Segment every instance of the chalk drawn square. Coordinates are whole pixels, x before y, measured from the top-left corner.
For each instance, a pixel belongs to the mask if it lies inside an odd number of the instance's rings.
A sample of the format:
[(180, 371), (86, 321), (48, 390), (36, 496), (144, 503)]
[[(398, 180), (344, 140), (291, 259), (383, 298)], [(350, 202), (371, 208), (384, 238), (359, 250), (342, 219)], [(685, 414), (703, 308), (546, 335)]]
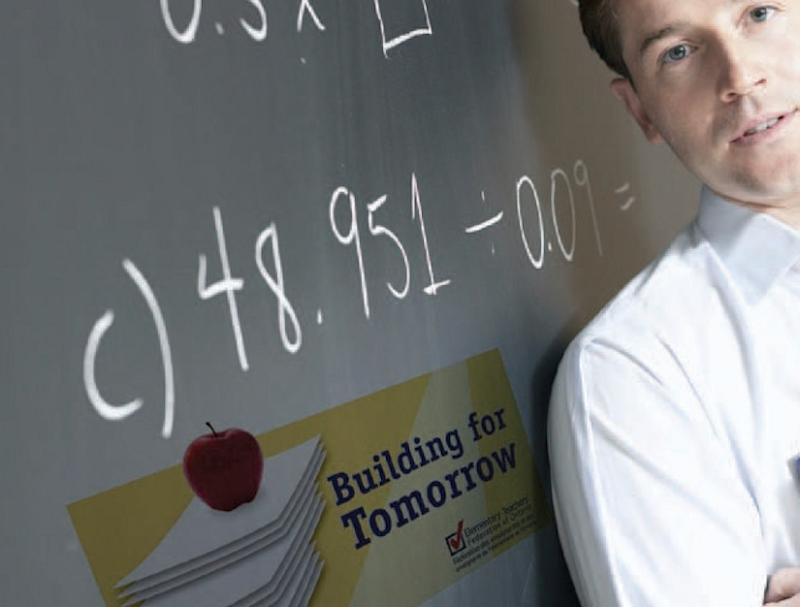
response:
[(428, 11), (427, 0), (408, 0), (402, 1), (374, 0), (375, 11), (380, 25), (384, 55), (388, 57), (388, 51), (418, 36), (432, 35), (432, 28)]

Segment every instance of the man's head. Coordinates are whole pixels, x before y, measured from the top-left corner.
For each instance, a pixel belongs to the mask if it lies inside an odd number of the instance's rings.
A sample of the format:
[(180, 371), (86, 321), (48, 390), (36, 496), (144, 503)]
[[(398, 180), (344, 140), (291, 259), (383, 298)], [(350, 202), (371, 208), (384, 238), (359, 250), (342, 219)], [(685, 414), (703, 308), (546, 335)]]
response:
[(747, 0), (580, 0), (581, 17), (588, 40), (610, 67), (621, 75), (612, 82), (612, 90), (623, 102), (650, 141), (666, 141), (686, 166), (715, 191), (736, 201), (779, 208), (790, 207), (800, 210), (800, 25), (800, 0), (783, 0), (764, 4)]

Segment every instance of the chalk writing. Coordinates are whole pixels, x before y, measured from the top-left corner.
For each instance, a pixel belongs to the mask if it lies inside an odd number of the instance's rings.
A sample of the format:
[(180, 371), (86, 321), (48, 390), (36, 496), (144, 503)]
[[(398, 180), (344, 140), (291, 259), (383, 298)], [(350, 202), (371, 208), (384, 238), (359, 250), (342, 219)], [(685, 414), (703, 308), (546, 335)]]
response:
[[(384, 281), (386, 289), (397, 300), (408, 299), (416, 272), (424, 277), (419, 291), (433, 298), (443, 287), (454, 284), (452, 278), (443, 279), (435, 273), (430, 234), (426, 223), (419, 179), (415, 171), (410, 176), (411, 212), (403, 225), (390, 224), (383, 216), (392, 203), (388, 194), (382, 194), (363, 205), (350, 186), (335, 187), (328, 201), (328, 222), (333, 242), (348, 248), (355, 256), (361, 302), (365, 318), (369, 320), (374, 316), (367, 270), (372, 243), (396, 252), (383, 266), (390, 275)], [(558, 251), (566, 262), (574, 262), (578, 253), (578, 229), (584, 201), (588, 206), (598, 252), (602, 257), (603, 251), (589, 170), (585, 162), (580, 159), (574, 162), (571, 172), (557, 166), (549, 172), (549, 199), (552, 228), (547, 224), (537, 185), (529, 175), (523, 175), (516, 180), (514, 199), (518, 229), (524, 254), (536, 271), (544, 268), (546, 253), (555, 250), (548, 230), (553, 229)], [(283, 349), (290, 354), (297, 354), (303, 346), (303, 320), (288, 295), (291, 279), (285, 275), (277, 223), (271, 222), (257, 236), (254, 248), (255, 266), (268, 291), (275, 298), (278, 335)], [(221, 208), (215, 205), (211, 210), (221, 278), (209, 283), (209, 260), (205, 254), (197, 255), (196, 293), (202, 301), (209, 302), (224, 294), (240, 367), (246, 373), (251, 367), (245, 343), (245, 332), (240, 320), (239, 301), (249, 284), (241, 275), (233, 275)], [(121, 421), (136, 413), (145, 405), (140, 397), (115, 405), (102, 396), (96, 372), (96, 362), (103, 339), (115, 322), (114, 310), (107, 310), (94, 324), (89, 333), (83, 359), (83, 379), (89, 403), (97, 414), (108, 421)], [(171, 436), (174, 416), (175, 398), (172, 356), (165, 320), (152, 287), (132, 261), (124, 259), (123, 267), (147, 303), (156, 329), (164, 373), (164, 421), (161, 434), (165, 439)], [(498, 229), (506, 216), (505, 210), (498, 210), (480, 222), (458, 229), (457, 233), (473, 238), (490, 229)], [(407, 242), (402, 235), (418, 233), (425, 266), (416, 270), (409, 256)], [(309, 321), (321, 328), (325, 319), (322, 306), (308, 304)], [(629, 193), (631, 185), (627, 183), (614, 191), (616, 195)], [(486, 204), (485, 192), (481, 191), (481, 200)], [(364, 221), (368, 229), (362, 231)]]

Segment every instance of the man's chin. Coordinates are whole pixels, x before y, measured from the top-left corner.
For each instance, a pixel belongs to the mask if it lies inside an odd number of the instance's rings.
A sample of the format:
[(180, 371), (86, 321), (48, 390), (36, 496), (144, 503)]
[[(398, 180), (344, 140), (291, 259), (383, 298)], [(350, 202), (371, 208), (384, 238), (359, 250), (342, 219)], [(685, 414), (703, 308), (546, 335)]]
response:
[(724, 198), (747, 206), (760, 207), (783, 207), (800, 205), (800, 172), (794, 173), (791, 177), (784, 175), (771, 175), (764, 172), (741, 172), (735, 175), (733, 179), (720, 183), (714, 183), (706, 182), (711, 189)]

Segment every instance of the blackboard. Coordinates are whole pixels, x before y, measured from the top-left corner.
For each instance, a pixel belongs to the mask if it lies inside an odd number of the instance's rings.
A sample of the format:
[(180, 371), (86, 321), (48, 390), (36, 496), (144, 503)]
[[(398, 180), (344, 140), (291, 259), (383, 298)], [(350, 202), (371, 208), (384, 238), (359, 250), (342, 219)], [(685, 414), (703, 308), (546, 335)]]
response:
[[(0, 505), (4, 605), (104, 605), (72, 505), (179, 464), (189, 443), (206, 430), (205, 421), (261, 435), (489, 352), (501, 359), (534, 466), (533, 482), (549, 496), (545, 424), (550, 383), (563, 348), (584, 323), (691, 218), (698, 189), (663, 148), (648, 147), (606, 89), (610, 76), (586, 47), (571, 0), (482, 2), (477, 0), (149, 0), (142, 2), (85, 0), (69, 3), (13, 3), (0, 8), (3, 90), (0, 94), (0, 242), (3, 273), (1, 413), (4, 495)], [(576, 605), (552, 518), (522, 540), (426, 596), (429, 605)], [(352, 432), (371, 432), (355, 418)], [(424, 550), (413, 559), (434, 559)]]

